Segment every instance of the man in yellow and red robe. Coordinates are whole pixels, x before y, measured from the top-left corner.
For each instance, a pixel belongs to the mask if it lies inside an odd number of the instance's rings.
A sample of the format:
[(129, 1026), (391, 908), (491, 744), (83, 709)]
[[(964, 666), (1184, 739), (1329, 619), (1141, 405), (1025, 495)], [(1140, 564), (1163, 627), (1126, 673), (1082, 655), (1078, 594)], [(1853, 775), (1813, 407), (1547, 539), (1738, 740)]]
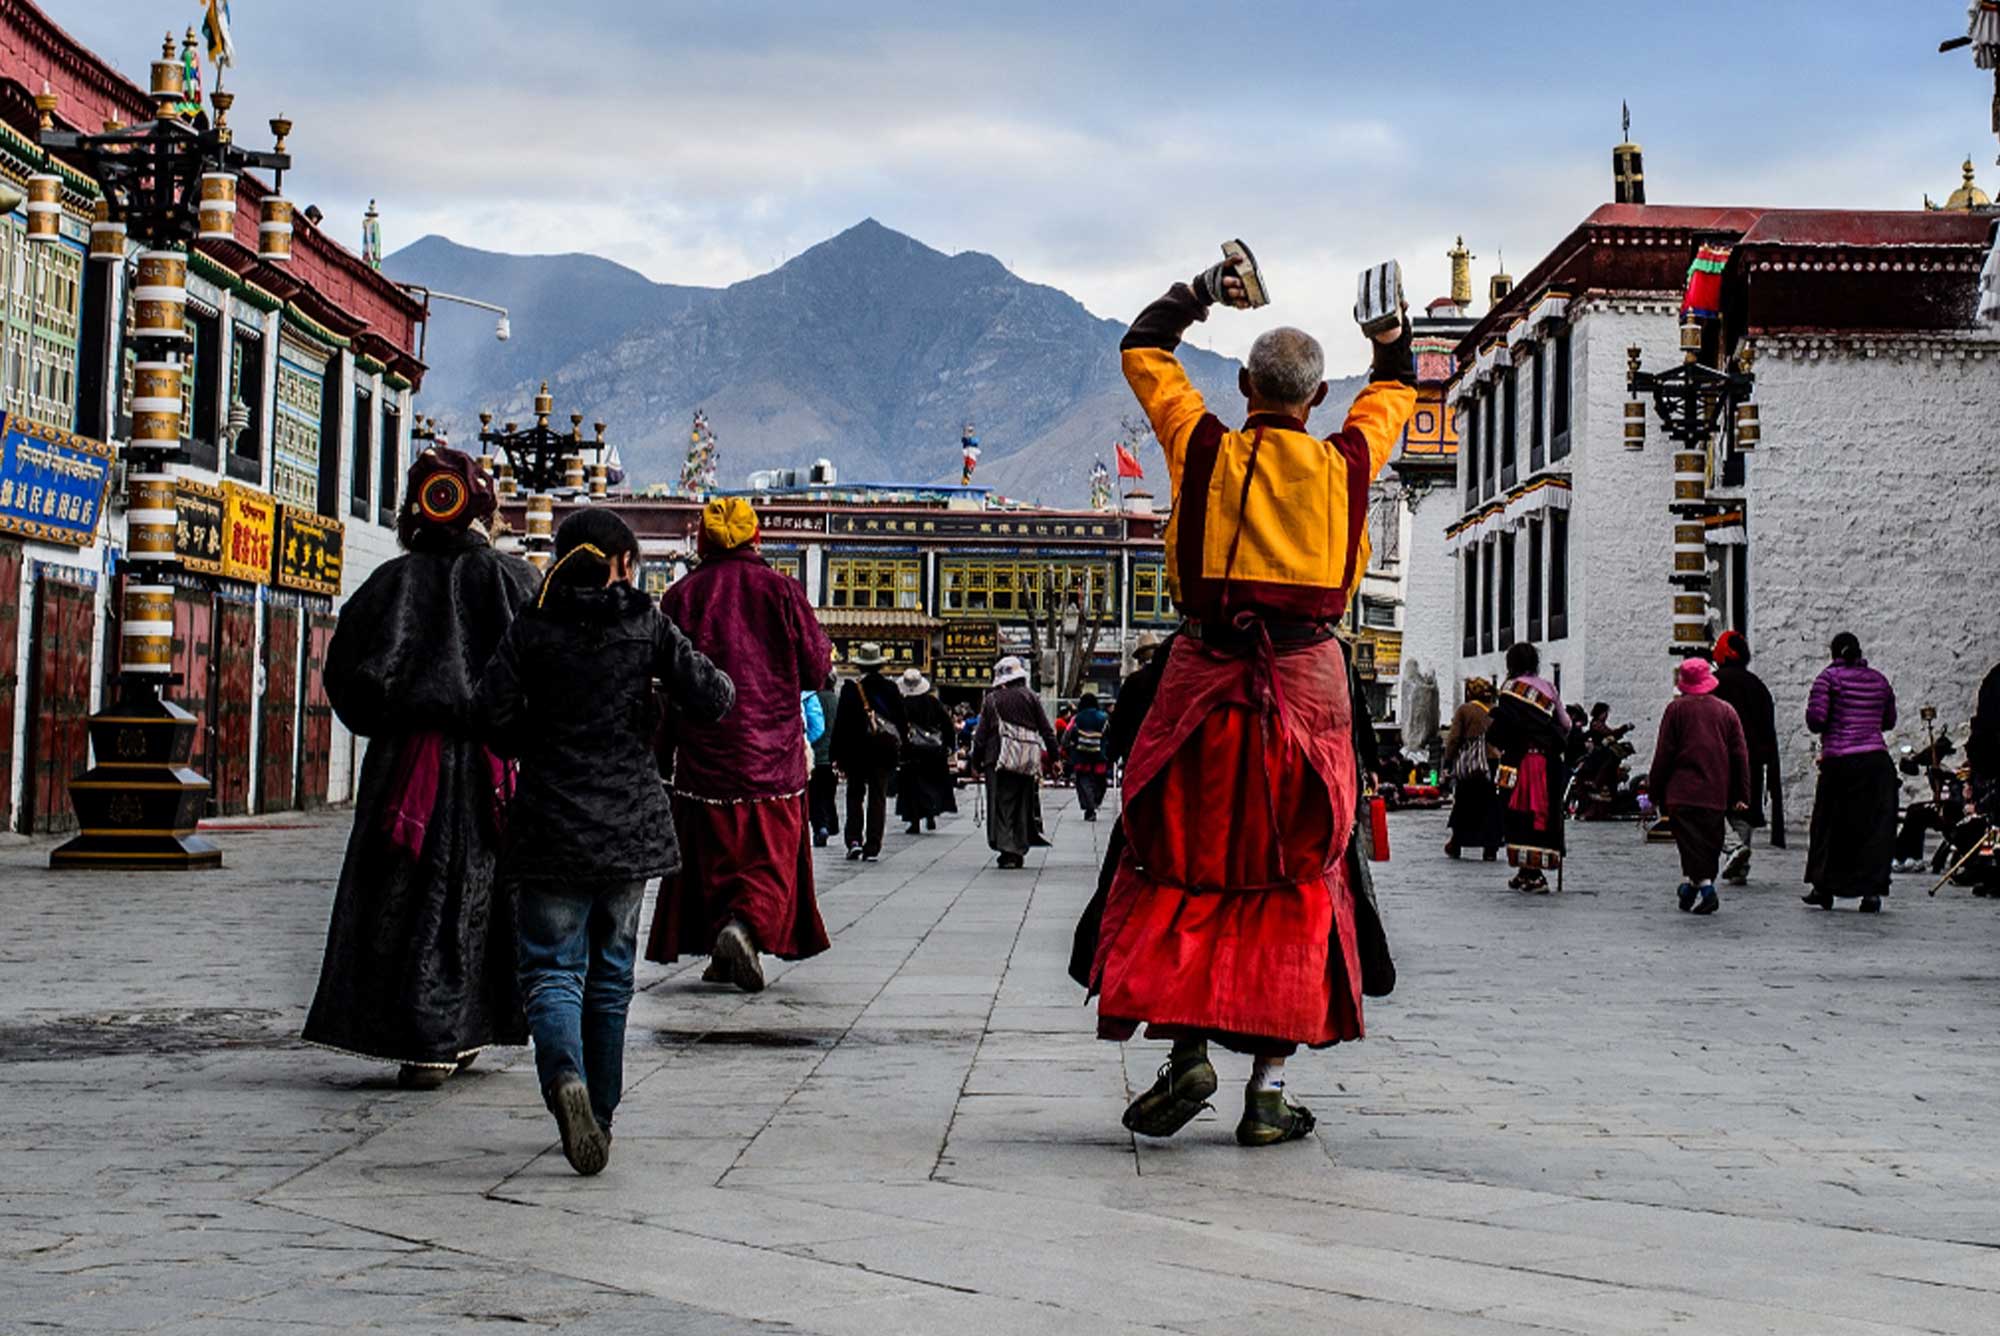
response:
[(1239, 377), (1248, 415), (1234, 427), (1209, 409), (1173, 353), (1184, 331), (1214, 304), (1249, 306), (1251, 293), (1227, 260), (1142, 311), (1121, 344), (1123, 369), (1164, 451), (1174, 500), (1166, 537), (1169, 587), (1187, 622), (1173, 643), (1157, 697), (1125, 764), (1123, 824), (1129, 840), (1106, 900), (1093, 971), (1101, 1037), (1123, 1042), (1141, 1027), (1175, 1044), (1158, 1082), (1127, 1108), (1125, 1126), (1144, 1135), (1169, 1136), (1194, 1117), (1217, 1087), (1207, 1051), (1210, 1040), (1256, 1059), (1237, 1140), (1266, 1146), (1307, 1135), (1314, 1118), (1283, 1095), (1283, 1061), (1302, 1043), (1315, 1048), (1362, 1037), (1364, 962), (1388, 959), (1371, 903), (1360, 901), (1346, 862), (1358, 797), (1346, 663), (1334, 631), (1368, 562), (1367, 494), (1414, 410), (1416, 372), (1394, 264), (1364, 275), (1357, 316), (1372, 333), (1373, 373), (1335, 434), (1317, 437), (1305, 423), (1326, 396), (1321, 347), (1302, 331), (1281, 327), (1258, 338)]

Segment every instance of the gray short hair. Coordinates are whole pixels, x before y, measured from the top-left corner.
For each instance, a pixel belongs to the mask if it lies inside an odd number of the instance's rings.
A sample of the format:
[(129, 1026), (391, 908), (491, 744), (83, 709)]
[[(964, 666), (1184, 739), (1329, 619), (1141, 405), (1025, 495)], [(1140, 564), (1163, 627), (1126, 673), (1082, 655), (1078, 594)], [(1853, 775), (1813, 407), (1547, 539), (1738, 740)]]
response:
[(1281, 404), (1300, 404), (1312, 399), (1324, 377), (1324, 358), (1320, 343), (1304, 331), (1291, 327), (1278, 327), (1259, 336), (1250, 349), (1247, 366), (1252, 390), (1262, 399)]

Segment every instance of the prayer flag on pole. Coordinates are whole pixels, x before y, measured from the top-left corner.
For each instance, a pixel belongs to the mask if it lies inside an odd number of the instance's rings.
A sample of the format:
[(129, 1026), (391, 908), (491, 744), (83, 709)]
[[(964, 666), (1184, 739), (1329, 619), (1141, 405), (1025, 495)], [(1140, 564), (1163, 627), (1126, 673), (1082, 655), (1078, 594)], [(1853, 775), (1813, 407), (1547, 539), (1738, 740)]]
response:
[(234, 66), (235, 53), (230, 27), (229, 0), (202, 0), (205, 12), (202, 27), (210, 62), (218, 68)]
[(1130, 478), (1143, 480), (1144, 475), (1142, 466), (1136, 455), (1121, 442), (1114, 444), (1117, 466), (1117, 474), (1120, 479)]
[(963, 430), (961, 439), (962, 455), (962, 468), (961, 485), (970, 485), (981, 453), (979, 438), (974, 432), (972, 425), (968, 423)]

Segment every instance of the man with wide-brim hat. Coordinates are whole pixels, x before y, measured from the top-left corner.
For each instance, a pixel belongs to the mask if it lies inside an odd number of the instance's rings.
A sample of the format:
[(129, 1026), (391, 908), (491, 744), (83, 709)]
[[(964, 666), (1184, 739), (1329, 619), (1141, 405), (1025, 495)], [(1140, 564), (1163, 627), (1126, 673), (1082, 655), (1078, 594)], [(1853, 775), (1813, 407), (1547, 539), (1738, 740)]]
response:
[(721, 723), (669, 717), (674, 819), (684, 852), (681, 871), (663, 880), (647, 951), (648, 959), (669, 963), (683, 955), (711, 955), (705, 979), (755, 991), (765, 986), (760, 954), (798, 961), (826, 950), (829, 942), (816, 902), (806, 797), (809, 753), (804, 744), (800, 696), (821, 686), (830, 670), (831, 646), (799, 582), (770, 566), (759, 553), (757, 513), (742, 497), (721, 497), (706, 503), (698, 543), (700, 566), (667, 589), (661, 609), (736, 685), (736, 706)]
[(987, 838), (1001, 868), (1022, 868), (1029, 849), (1049, 843), (1043, 836), (1039, 793), (1044, 754), (1056, 751), (1057, 738), (1039, 697), (1029, 689), (1030, 673), (1022, 658), (1007, 655), (996, 662), (991, 687), (983, 700), (980, 721), (973, 740), (972, 757), (987, 786)]
[(878, 641), (857, 643), (847, 661), (859, 674), (844, 685), (837, 711), (832, 756), (847, 782), (844, 838), (849, 861), (875, 861), (880, 855), (887, 816), (887, 790), (901, 754), (905, 731), (904, 699), (895, 682), (881, 672), (889, 659)]

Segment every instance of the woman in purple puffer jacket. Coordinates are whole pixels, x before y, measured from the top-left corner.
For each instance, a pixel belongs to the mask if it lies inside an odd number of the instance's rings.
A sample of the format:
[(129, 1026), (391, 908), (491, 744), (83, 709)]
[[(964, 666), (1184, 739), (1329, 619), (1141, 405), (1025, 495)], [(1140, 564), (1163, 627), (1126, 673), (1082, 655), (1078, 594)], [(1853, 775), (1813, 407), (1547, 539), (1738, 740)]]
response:
[(1812, 686), (1807, 711), (1807, 727), (1822, 738), (1822, 752), (1810, 828), (1810, 844), (1805, 876), (1813, 891), (1802, 898), (1810, 905), (1831, 910), (1835, 898), (1859, 896), (1861, 912), (1878, 912), (1889, 889), (1899, 783), (1882, 734), (1896, 725), (1895, 693), (1885, 677), (1867, 664), (1856, 636), (1843, 631), (1831, 641), (1832, 663), (1820, 673)]

